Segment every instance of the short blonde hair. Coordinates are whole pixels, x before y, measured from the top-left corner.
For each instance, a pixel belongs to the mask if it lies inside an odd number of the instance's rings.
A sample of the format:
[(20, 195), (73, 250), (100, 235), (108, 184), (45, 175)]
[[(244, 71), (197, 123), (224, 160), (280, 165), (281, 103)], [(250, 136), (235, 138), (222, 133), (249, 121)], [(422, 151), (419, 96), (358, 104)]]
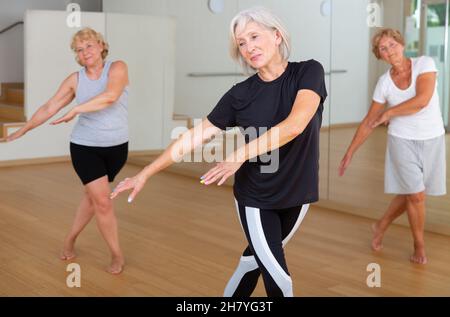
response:
[(381, 58), (379, 51), (379, 44), (380, 40), (384, 37), (389, 37), (393, 39), (398, 43), (404, 46), (405, 44), (404, 38), (401, 33), (397, 30), (390, 28), (384, 28), (382, 29), (381, 29), (373, 36), (372, 41), (372, 51), (376, 58), (379, 59)]
[[(89, 27), (85, 27), (73, 35), (71, 44), (71, 48), (75, 53), (76, 51), (76, 42), (78, 41), (89, 40), (93, 40), (91, 39), (98, 41), (98, 43), (102, 44), (104, 49), (103, 50), (101, 54), (103, 60), (105, 60), (109, 52), (109, 45), (105, 40), (102, 34)], [(76, 60), (81, 66), (85, 66), (80, 63), (78, 56), (76, 56)]]
[(291, 50), (291, 45), (290, 36), (280, 19), (270, 11), (268, 9), (261, 7), (255, 7), (240, 12), (233, 18), (230, 24), (230, 54), (232, 58), (240, 64), (246, 74), (250, 74), (255, 72), (255, 69), (246, 62), (240, 53), (235, 33), (237, 27), (245, 27), (248, 23), (253, 22), (272, 30), (278, 31), (282, 39), (282, 41), (279, 47), (280, 53), (283, 59), (287, 60), (289, 58)]

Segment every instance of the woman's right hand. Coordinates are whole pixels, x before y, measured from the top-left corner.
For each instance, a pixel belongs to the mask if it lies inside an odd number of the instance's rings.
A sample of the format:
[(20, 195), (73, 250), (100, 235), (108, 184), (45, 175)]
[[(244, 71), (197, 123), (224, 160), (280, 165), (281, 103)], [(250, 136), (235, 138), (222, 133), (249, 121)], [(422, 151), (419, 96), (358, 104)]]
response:
[(26, 132), (21, 128), (5, 138), (4, 141), (9, 142), (11, 142), (23, 136)]
[(339, 169), (339, 176), (343, 176), (347, 168), (351, 162), (353, 154), (348, 152), (344, 155), (344, 156), (340, 164)]
[(130, 194), (128, 198), (128, 202), (131, 203), (144, 186), (147, 180), (147, 178), (142, 175), (140, 173), (135, 176), (131, 178), (127, 178), (119, 183), (118, 185), (113, 191), (110, 196), (111, 199), (113, 199), (119, 194), (122, 192), (133, 189), (132, 193)]

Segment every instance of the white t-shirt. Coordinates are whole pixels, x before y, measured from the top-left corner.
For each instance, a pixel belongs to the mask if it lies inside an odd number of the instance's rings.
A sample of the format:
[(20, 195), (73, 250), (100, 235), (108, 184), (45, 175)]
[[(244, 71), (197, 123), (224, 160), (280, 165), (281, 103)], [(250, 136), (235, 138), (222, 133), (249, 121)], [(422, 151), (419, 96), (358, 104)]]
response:
[[(427, 106), (415, 114), (402, 116), (397, 116), (391, 119), (388, 128), (388, 134), (405, 139), (416, 140), (425, 140), (437, 137), (443, 135), (445, 131), (439, 103), (439, 99), (437, 91), (437, 81), (432, 97)], [(390, 69), (380, 77), (376, 86), (373, 96), (374, 101), (382, 104), (386, 104), (390, 107), (398, 105), (416, 96), (416, 81), (418, 76), (423, 73), (432, 72), (438, 72), (433, 59), (427, 56), (422, 56), (417, 58), (411, 58), (412, 64), (412, 78), (411, 85), (405, 90), (399, 89), (394, 83), (390, 75)]]

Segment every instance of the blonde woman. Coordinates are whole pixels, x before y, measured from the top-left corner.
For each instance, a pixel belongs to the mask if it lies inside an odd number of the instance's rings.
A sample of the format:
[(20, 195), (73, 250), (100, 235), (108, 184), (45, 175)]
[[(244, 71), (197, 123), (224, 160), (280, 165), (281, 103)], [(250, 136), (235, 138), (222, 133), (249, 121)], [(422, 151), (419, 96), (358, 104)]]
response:
[[(255, 128), (264, 130), (233, 153), (202, 177), (202, 183), (206, 185), (217, 183), (221, 185), (230, 176), (235, 174), (234, 194), (239, 218), (248, 243), (236, 270), (225, 289), (224, 296), (251, 296), (261, 273), (268, 296), (293, 296), (292, 282), (285, 259), (283, 248), (298, 228), (311, 203), (318, 200), (319, 131), (322, 119), (323, 103), (327, 95), (324, 82), (324, 72), (320, 63), (314, 60), (299, 62), (289, 62), (290, 42), (288, 34), (278, 18), (263, 7), (242, 11), (231, 21), (230, 38), (232, 57), (253, 74), (246, 80), (233, 86), (222, 98), (203, 122), (184, 134), (167, 148), (161, 156), (135, 176), (120, 183), (113, 193), (112, 199), (125, 190), (133, 190), (129, 197), (129, 201), (133, 200), (150, 177), (167, 167), (227, 127)], [(278, 152), (279, 162), (277, 169), (267, 173), (263, 170), (264, 164), (259, 158), (268, 151)], [(258, 144), (269, 144), (269, 147), (254, 146)], [(276, 142), (267, 142), (277, 135)]]
[(378, 251), (382, 249), (382, 241), (385, 231), (394, 220), (406, 210), (414, 241), (414, 252), (409, 259), (414, 263), (427, 264), (424, 237), (425, 211), (425, 195), (446, 195), (445, 131), (437, 91), (437, 71), (433, 58), (425, 56), (410, 59), (404, 55), (404, 39), (399, 31), (387, 28), (381, 30), (373, 36), (372, 47), (374, 55), (391, 66), (387, 72), (380, 77), (374, 92), (372, 104), (368, 114), (360, 125), (340, 165), (339, 172), (342, 176), (356, 151), (378, 125), (389, 123), (385, 169), (385, 193), (396, 194), (383, 217), (373, 225), (374, 236), (372, 242), (373, 250)]
[(8, 137), (6, 141), (10, 142), (24, 135), (31, 130), (43, 124), (76, 98), (77, 105), (61, 118), (52, 122), (52, 124), (68, 122), (78, 116), (78, 120), (71, 134), (70, 149), (73, 166), (84, 187), (84, 193), (71, 229), (65, 240), (61, 260), (72, 260), (76, 255), (74, 251), (75, 242), (80, 233), (95, 215), (98, 227), (110, 250), (112, 259), (107, 271), (115, 275), (123, 271), (124, 259), (119, 243), (117, 220), (115, 216), (112, 202), (109, 198), (110, 192), (109, 184), (125, 164), (128, 153), (128, 74), (127, 65), (122, 61), (111, 62), (106, 60), (109, 48), (102, 35), (89, 27), (77, 32), (73, 37), (71, 47), (75, 53), (77, 62), (82, 66), (81, 70), (71, 74), (63, 81), (55, 95), (39, 108), (29, 121), (19, 130)]

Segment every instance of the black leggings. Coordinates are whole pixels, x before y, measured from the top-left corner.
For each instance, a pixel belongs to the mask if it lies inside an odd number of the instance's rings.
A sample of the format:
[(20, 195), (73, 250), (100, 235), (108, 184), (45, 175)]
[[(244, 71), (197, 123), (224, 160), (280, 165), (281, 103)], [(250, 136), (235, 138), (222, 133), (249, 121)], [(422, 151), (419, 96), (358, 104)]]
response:
[(240, 260), (238, 267), (229, 281), (225, 289), (224, 296), (229, 297), (249, 297), (255, 289), (260, 274), (262, 274), (267, 295), (272, 297), (289, 296), (293, 296), (292, 283), (286, 263), (283, 249), (284, 245), (288, 242), (301, 223), (309, 207), (309, 204), (298, 207), (274, 210), (275, 209), (261, 209), (240, 205), (236, 202), (239, 218), (247, 239), (249, 245), (245, 250)]

